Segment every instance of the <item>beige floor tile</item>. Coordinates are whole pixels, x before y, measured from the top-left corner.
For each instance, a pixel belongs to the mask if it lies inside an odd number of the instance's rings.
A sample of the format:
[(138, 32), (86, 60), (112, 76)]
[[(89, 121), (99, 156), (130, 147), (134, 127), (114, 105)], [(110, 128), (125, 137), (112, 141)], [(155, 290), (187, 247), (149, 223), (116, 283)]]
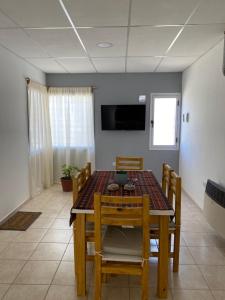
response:
[(49, 217), (45, 217), (41, 216), (29, 227), (32, 228), (49, 228), (52, 224), (54, 222), (54, 218)]
[(203, 265), (225, 265), (225, 257), (220, 249), (218, 249), (215, 247), (189, 247), (189, 249), (194, 259), (196, 264)]
[(0, 284), (0, 300), (4, 298), (3, 297), (10, 286), (9, 284)]
[(221, 291), (217, 290), (216, 292), (216, 290), (214, 291), (213, 289), (212, 293), (215, 299), (216, 300), (225, 300), (225, 291)]
[(10, 243), (0, 254), (0, 259), (10, 259), (27, 260), (31, 255), (37, 246), (37, 243)]
[(213, 290), (214, 289), (225, 290), (225, 266), (209, 266), (204, 265), (200, 266), (201, 271), (209, 286), (209, 288)]
[(8, 242), (0, 242), (0, 253), (10, 244)]
[(202, 290), (172, 290), (173, 300), (194, 300), (192, 299), (201, 300), (214, 300), (214, 299), (210, 291)]
[(196, 265), (180, 265), (178, 273), (172, 273), (171, 271), (169, 278), (169, 285), (171, 288), (178, 289), (208, 289), (207, 283), (206, 282), (200, 271)]
[(15, 239), (14, 242), (22, 242), (26, 243), (27, 242), (32, 243), (39, 242), (42, 238), (46, 232), (48, 230), (46, 229), (28, 229), (27, 231), (21, 232), (20, 233)]
[(54, 285), (75, 285), (74, 265), (73, 263), (74, 262), (61, 262), (59, 267), (55, 275), (53, 282)]
[(25, 261), (19, 260), (0, 260), (0, 283), (12, 283), (21, 270), (25, 263)]
[(77, 297), (75, 289), (75, 287), (73, 286), (51, 285), (47, 295), (46, 300), (81, 300), (85, 300), (88, 298), (86, 297)]
[(37, 248), (34, 252), (30, 258), (30, 260), (61, 260), (66, 249), (67, 245), (68, 244), (58, 243), (39, 243), (38, 247)]
[(63, 257), (63, 261), (74, 261), (74, 246), (73, 244), (69, 244), (67, 247), (67, 248)]
[(59, 263), (60, 262), (54, 261), (28, 261), (19, 275), (16, 279), (15, 283), (22, 284), (50, 284), (58, 267)]
[(62, 243), (68, 243), (72, 235), (72, 231), (71, 230), (55, 229), (49, 229), (47, 233), (45, 235), (41, 241), (41, 242), (45, 242)]
[(40, 300), (44, 299), (46, 294), (49, 287), (48, 285), (12, 285), (9, 289), (4, 298), (4, 300)]
[(188, 247), (182, 247), (184, 246), (180, 247), (180, 264), (195, 264), (195, 263), (190, 251), (189, 251)]
[(118, 299), (129, 300), (129, 288), (121, 287), (120, 287), (104, 286), (102, 289), (102, 300), (116, 300)]
[(51, 226), (52, 229), (71, 229), (71, 227), (69, 225), (69, 218), (59, 218), (55, 219), (55, 220)]
[[(130, 298), (128, 299), (133, 300), (140, 300), (141, 298), (141, 288), (139, 287), (131, 287), (130, 290)], [(156, 288), (150, 288), (149, 291), (149, 299), (153, 300), (160, 299), (157, 297), (157, 293)], [(166, 299), (168, 300), (172, 300), (172, 296), (170, 290), (168, 291), (168, 295)]]
[(225, 240), (224, 240), (215, 234), (203, 233), (186, 232), (182, 232), (182, 236), (184, 239), (187, 246), (213, 246), (218, 247), (225, 248)]
[(14, 231), (4, 230), (0, 230), (0, 242), (10, 242), (15, 240), (15, 238), (21, 233), (18, 231)]

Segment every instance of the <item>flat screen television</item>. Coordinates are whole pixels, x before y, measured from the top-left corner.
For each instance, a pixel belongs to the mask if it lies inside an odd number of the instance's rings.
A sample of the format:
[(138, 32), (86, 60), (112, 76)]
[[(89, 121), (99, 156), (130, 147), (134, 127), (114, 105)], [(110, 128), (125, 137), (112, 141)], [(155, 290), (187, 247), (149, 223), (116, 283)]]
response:
[(101, 120), (102, 130), (145, 130), (145, 116), (146, 106), (144, 105), (101, 105)]

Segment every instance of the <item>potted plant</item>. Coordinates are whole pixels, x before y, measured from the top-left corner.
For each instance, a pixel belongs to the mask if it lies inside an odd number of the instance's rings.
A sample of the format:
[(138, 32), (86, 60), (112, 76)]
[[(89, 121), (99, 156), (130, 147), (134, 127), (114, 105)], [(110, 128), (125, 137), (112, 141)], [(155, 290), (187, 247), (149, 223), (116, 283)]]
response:
[(71, 165), (67, 165), (65, 163), (62, 167), (62, 171), (63, 177), (61, 177), (61, 182), (63, 191), (65, 192), (69, 192), (73, 190), (73, 185), (72, 176), (73, 176), (75, 171), (79, 171), (80, 170), (76, 167)]

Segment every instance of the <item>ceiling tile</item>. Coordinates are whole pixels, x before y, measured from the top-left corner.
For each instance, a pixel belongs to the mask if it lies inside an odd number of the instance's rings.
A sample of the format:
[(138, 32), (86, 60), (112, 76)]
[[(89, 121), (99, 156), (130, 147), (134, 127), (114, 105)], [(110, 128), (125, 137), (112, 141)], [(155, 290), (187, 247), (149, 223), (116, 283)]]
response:
[(0, 28), (5, 28), (16, 27), (16, 24), (14, 23), (7, 17), (2, 13), (0, 11)]
[(224, 23), (225, 21), (225, 0), (205, 0), (201, 2), (201, 4), (196, 12), (190, 20), (189, 24), (201, 24)]
[(69, 26), (69, 23), (58, 1), (54, 0), (2, 0), (0, 2), (0, 9), (7, 14), (10, 18), (23, 27), (39, 27), (60, 26)]
[[(125, 28), (93, 28), (91, 29), (80, 29), (78, 30), (81, 37), (91, 57), (104, 57), (121, 56), (125, 56), (126, 50), (127, 29)], [(109, 42), (113, 44), (113, 47), (107, 48), (101, 48), (96, 45), (96, 44), (100, 42)]]
[(34, 58), (30, 59), (26, 59), (27, 61), (37, 67), (43, 71), (47, 73), (66, 73), (65, 69), (61, 66), (53, 59), (49, 58), (45, 59), (46, 58), (39, 59)]
[(18, 55), (22, 57), (49, 57), (49, 56), (45, 50), (44, 50), (38, 45), (33, 41), (30, 38), (23, 30), (19, 29), (1, 29), (0, 32), (0, 44), (1, 44)]
[(169, 46), (177, 34), (181, 27), (165, 27), (161, 28), (145, 27), (138, 27), (136, 28), (131, 28), (129, 37), (128, 56), (155, 56), (164, 55)]
[(70, 73), (94, 73), (96, 72), (93, 66), (88, 58), (67, 58), (63, 59), (57, 59), (58, 62)]
[(128, 25), (129, 4), (129, 0), (97, 0), (93, 1), (87, 0), (66, 0), (64, 2), (75, 24), (79, 26), (115, 26)]
[(128, 57), (127, 62), (127, 72), (154, 72), (155, 69), (159, 63), (161, 59), (162, 58), (152, 57)]
[(103, 73), (121, 73), (125, 72), (125, 58), (121, 58), (96, 58), (92, 59), (95, 66), (98, 72)]
[(161, 25), (184, 24), (191, 13), (197, 4), (198, 0), (141, 0), (132, 0), (131, 17), (131, 25)]
[(165, 57), (162, 61), (159, 67), (158, 66), (157, 72), (179, 72), (183, 71), (194, 62), (197, 58), (198, 57)]
[(54, 57), (69, 57), (82, 56), (86, 56), (86, 55), (82, 47), (73, 30), (74, 29), (30, 29), (25, 31), (30, 35), (31, 38), (37, 42), (43, 47), (44, 47), (49, 54)]
[(171, 56), (198, 56), (203, 54), (207, 51), (223, 38), (224, 33), (225, 25), (198, 25), (194, 26), (185, 26), (185, 28), (171, 49), (168, 54)]

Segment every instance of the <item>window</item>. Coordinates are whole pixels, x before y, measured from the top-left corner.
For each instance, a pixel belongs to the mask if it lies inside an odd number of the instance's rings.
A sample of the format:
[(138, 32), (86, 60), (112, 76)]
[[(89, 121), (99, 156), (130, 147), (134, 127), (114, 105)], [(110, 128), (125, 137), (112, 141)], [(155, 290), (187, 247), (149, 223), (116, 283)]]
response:
[(150, 117), (150, 150), (179, 150), (179, 140), (180, 118), (180, 94), (151, 94)]

